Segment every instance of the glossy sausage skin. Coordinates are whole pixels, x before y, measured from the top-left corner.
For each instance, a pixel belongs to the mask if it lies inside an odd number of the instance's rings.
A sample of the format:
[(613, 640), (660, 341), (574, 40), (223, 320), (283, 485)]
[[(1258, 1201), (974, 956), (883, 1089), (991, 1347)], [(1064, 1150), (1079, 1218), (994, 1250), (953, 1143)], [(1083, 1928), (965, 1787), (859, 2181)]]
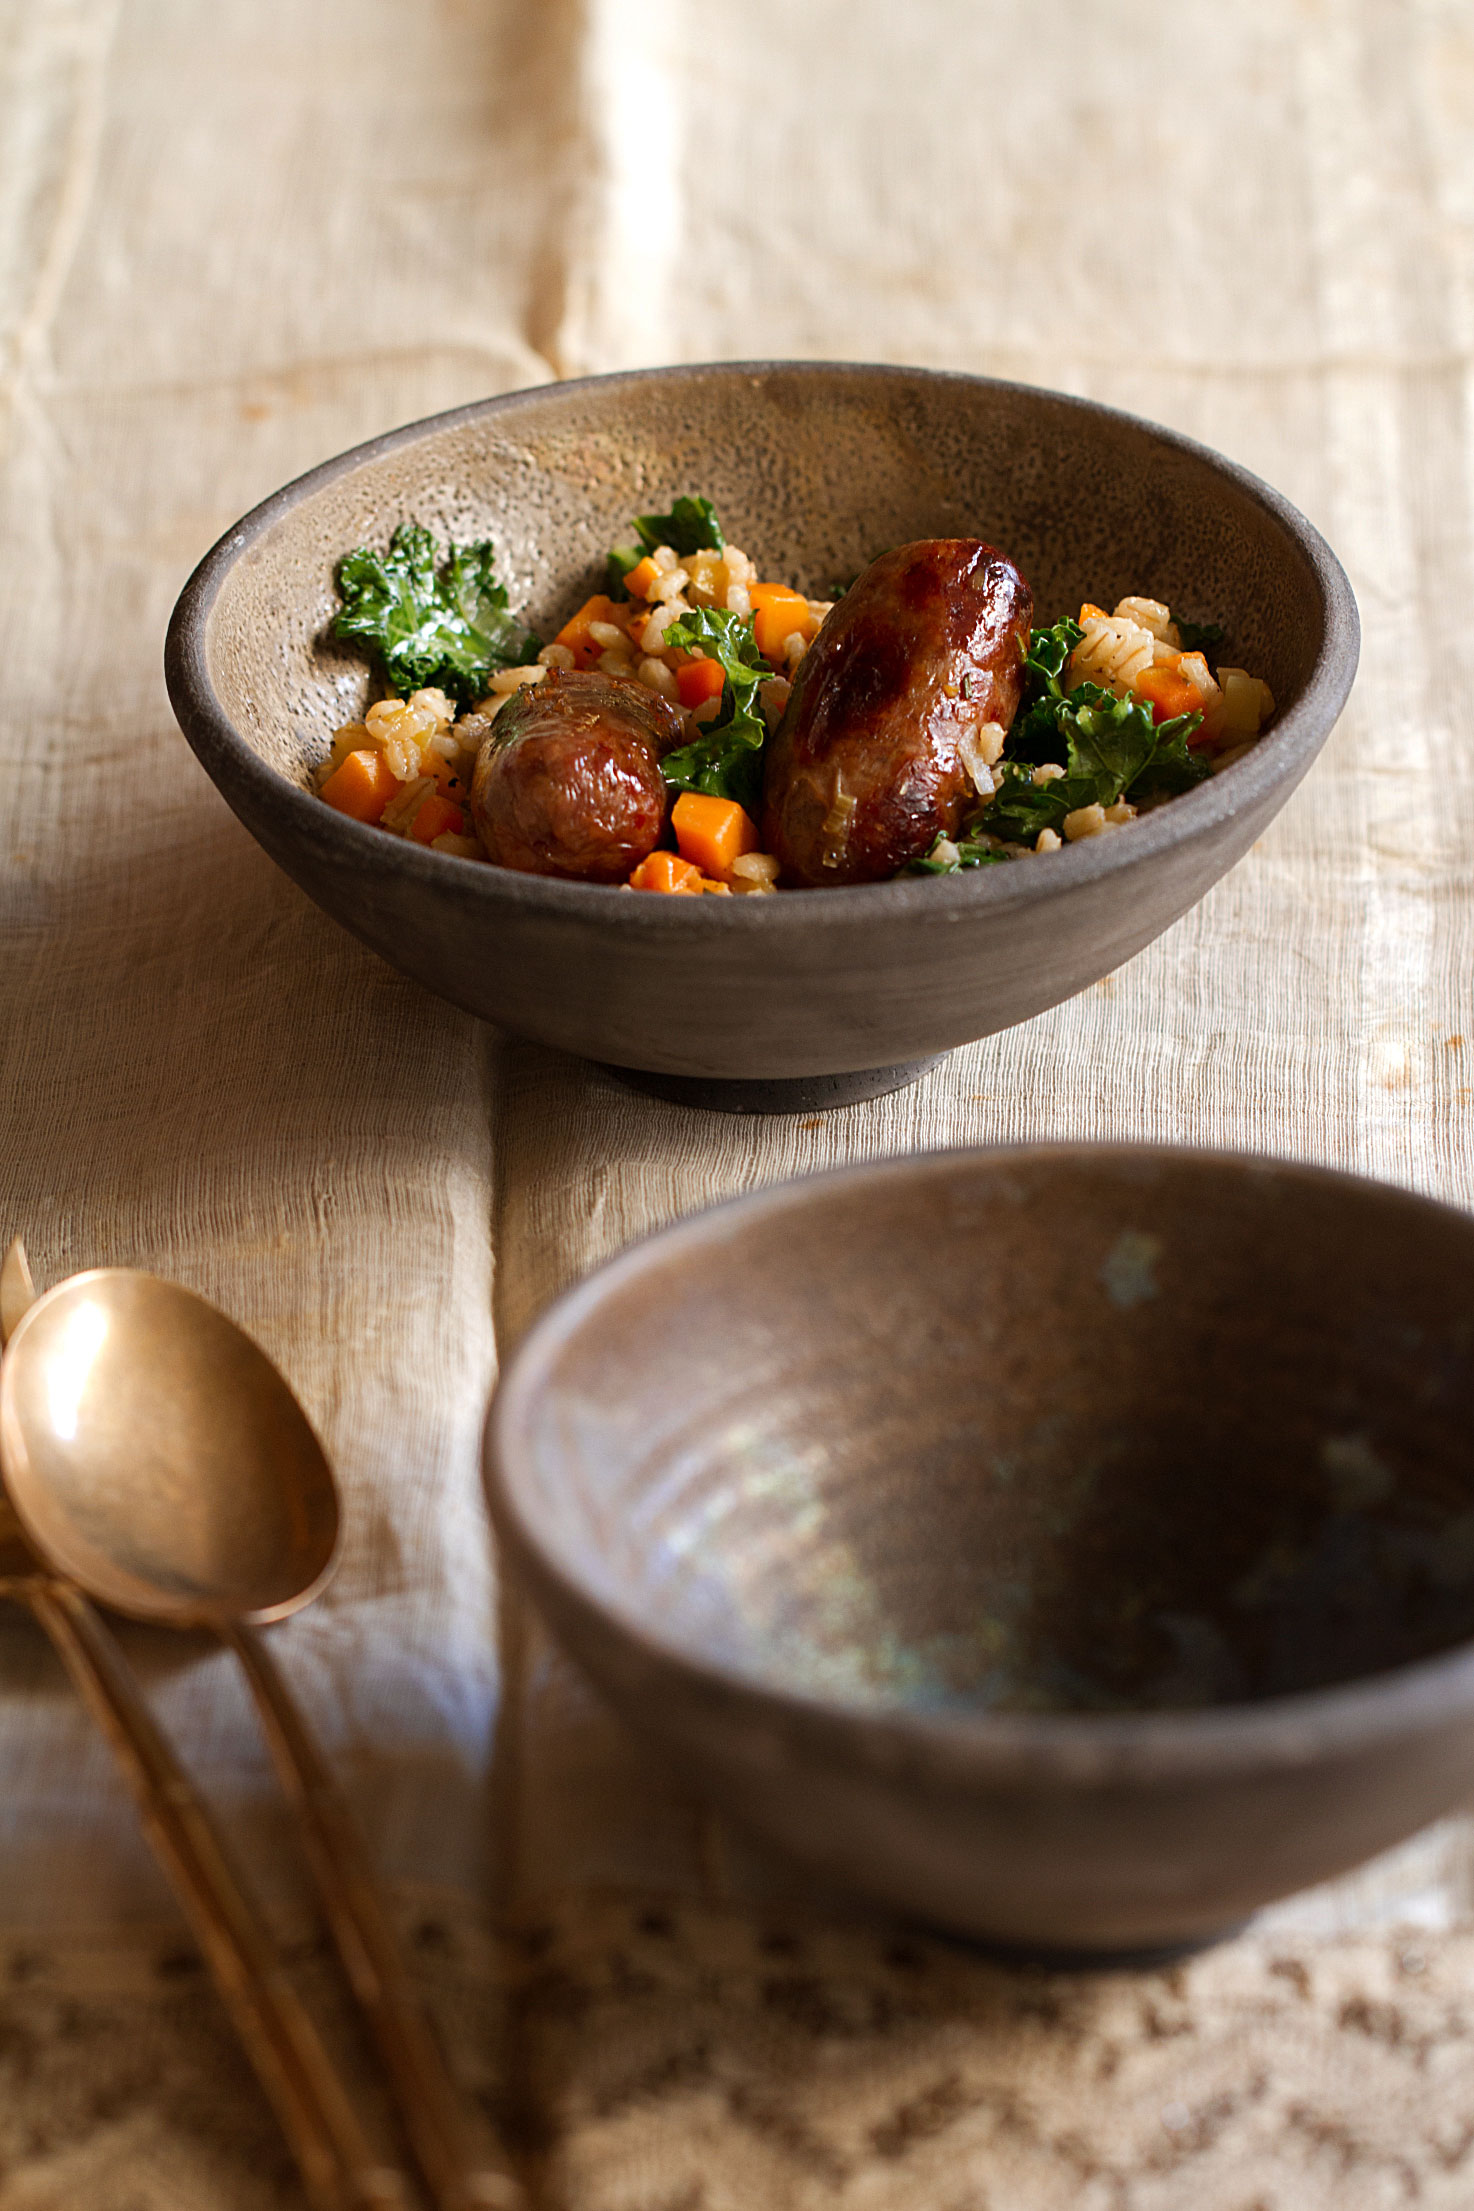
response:
[(663, 829), (667, 795), (659, 760), (684, 734), (678, 709), (640, 684), (600, 673), (551, 669), (539, 684), (519, 690), (497, 715), (477, 756), (471, 791), (471, 814), (490, 860), (518, 871), (604, 884), (621, 884), (656, 845)]
[(1029, 587), (1007, 556), (979, 539), (944, 539), (907, 544), (886, 553), (865, 570), (835, 607), (799, 667), (785, 716), (766, 749), (763, 845), (780, 860), (784, 884), (817, 887), (880, 881), (928, 852), (939, 833), (954, 834), (977, 794), (957, 742), (990, 720), (1008, 728), (1019, 705), (1033, 605)]

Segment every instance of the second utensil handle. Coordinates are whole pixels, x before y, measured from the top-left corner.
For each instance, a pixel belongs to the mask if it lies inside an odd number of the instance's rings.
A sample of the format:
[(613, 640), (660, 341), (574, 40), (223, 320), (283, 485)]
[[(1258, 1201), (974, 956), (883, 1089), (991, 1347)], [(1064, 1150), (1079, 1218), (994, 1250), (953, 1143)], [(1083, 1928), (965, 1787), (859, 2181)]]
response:
[(407, 2201), (400, 2175), (375, 2158), (331, 2060), (282, 1966), (274, 1946), (237, 1880), (210, 1818), (147, 1709), (117, 1642), (87, 1598), (68, 1584), (36, 1576), (28, 1584), (26, 1598), (107, 1739), (137, 1800), (146, 1833), (189, 1919), (239, 2036), (286, 2133), (316, 2211), (403, 2210)]
[(282, 1783), (301, 1819), (307, 1852), (336, 1944), (355, 1993), (372, 2026), (385, 2067), (396, 2088), (407, 2133), (439, 2211), (522, 2211), (526, 2195), (509, 2173), (491, 2168), (474, 2156), (458, 2093), (408, 1976), (386, 1908), (354, 1822), (330, 1768), (260, 1635), (236, 1624), (225, 1631), (245, 1670)]

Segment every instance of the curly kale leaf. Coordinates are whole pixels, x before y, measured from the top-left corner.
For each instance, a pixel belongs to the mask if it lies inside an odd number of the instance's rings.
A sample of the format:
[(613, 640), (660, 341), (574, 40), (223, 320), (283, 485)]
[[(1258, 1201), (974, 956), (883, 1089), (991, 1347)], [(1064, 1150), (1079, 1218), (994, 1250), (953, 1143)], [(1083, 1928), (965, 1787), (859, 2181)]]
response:
[(1195, 623), (1176, 616), (1176, 624), (1183, 651), (1208, 651), (1222, 643), (1226, 634), (1225, 625), (1215, 622)]
[[(1136, 802), (1173, 795), (1206, 778), (1209, 766), (1187, 743), (1202, 721), (1198, 711), (1156, 724), (1149, 703), (1133, 696), (1121, 697), (1089, 681), (1066, 690), (1063, 680), (1071, 651), (1082, 635), (1079, 625), (1068, 619), (1032, 634), (1026, 660), (1025, 701), (1011, 730), (995, 796), (976, 819), (983, 830), (1008, 841), (1033, 844), (1042, 828), (1059, 831), (1067, 814), (1094, 803), (1109, 806), (1128, 794)], [(1065, 775), (1035, 784), (1031, 770), (1048, 763), (1064, 767)]]
[(670, 787), (705, 792), (734, 800), (755, 817), (761, 806), (762, 752), (768, 734), (758, 688), (772, 673), (756, 644), (752, 619), (722, 610), (699, 608), (682, 615), (665, 630), (664, 644), (703, 653), (721, 666), (725, 678), (719, 716), (691, 743), (665, 755), (661, 767)]
[(978, 819), (978, 827), (1010, 843), (1033, 845), (1044, 828), (1059, 832), (1068, 813), (1099, 801), (1097, 786), (1092, 777), (1068, 775), (1035, 785), (1029, 765), (1005, 759), (999, 766), (997, 794)]
[(669, 514), (650, 514), (633, 518), (636, 544), (612, 549), (608, 557), (609, 594), (619, 600), (629, 596), (623, 580), (642, 559), (664, 544), (684, 558), (704, 549), (725, 550), (727, 542), (712, 502), (702, 495), (678, 497)]
[(939, 833), (931, 850), (925, 857), (911, 862), (903, 873), (933, 875), (957, 872), (997, 863), (1007, 863), (1013, 856), (984, 843), (977, 837), (964, 835), (952, 841)]
[(1036, 691), (1052, 689), (1058, 695), (1058, 686), (1070, 654), (1083, 637), (1083, 628), (1073, 618), (1065, 617), (1050, 627), (1032, 629), (1025, 658), (1026, 684)]
[[(1148, 703), (1129, 697), (1122, 698), (1095, 684), (1081, 684), (1065, 695), (1056, 714), (1056, 725), (1065, 740), (1065, 760), (1068, 779), (1089, 778), (1101, 803), (1110, 803), (1130, 789), (1152, 759), (1158, 746), (1158, 728)], [(1202, 717), (1192, 719), (1195, 728)]]
[(1007, 740), (1008, 756), (1038, 765), (1061, 761), (1061, 742), (1057, 707), (1065, 696), (1061, 679), (1072, 650), (1084, 634), (1079, 624), (1068, 616), (1049, 628), (1032, 630), (1025, 658), (1023, 699)]
[(1211, 771), (1202, 753), (1191, 748), (1189, 740), (1201, 722), (1201, 714), (1186, 714), (1156, 725), (1156, 746), (1150, 758), (1128, 788), (1134, 802), (1176, 796), (1208, 778)]
[(437, 545), (430, 530), (408, 522), (395, 530), (386, 555), (360, 546), (338, 562), (337, 584), (344, 603), (333, 624), (334, 635), (363, 642), (377, 653), (390, 686), (401, 694), (436, 685), (465, 706), (482, 697), (495, 670), (533, 659), (541, 641), (507, 613), (508, 594), (495, 578), (492, 544), (487, 540), (449, 549), (447, 560), (437, 571)]
[(634, 528), (647, 553), (664, 544), (684, 558), (706, 548), (724, 552), (727, 542), (712, 502), (703, 495), (678, 497), (669, 514), (635, 517)]

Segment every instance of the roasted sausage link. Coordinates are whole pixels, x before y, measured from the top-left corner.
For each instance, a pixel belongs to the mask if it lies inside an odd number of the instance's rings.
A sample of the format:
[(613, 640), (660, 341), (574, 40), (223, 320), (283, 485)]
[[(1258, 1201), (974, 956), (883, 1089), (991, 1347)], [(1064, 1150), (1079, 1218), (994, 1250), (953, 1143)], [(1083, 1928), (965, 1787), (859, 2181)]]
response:
[(996, 744), (985, 725), (1007, 731), (1019, 705), (1033, 606), (1030, 589), (1010, 559), (980, 539), (945, 539), (901, 545), (872, 562), (837, 604), (801, 663), (783, 720), (766, 748), (763, 847), (779, 859), (785, 884), (820, 887), (882, 880), (928, 852), (939, 834), (954, 835), (967, 808), (978, 802), (980, 762)]
[(664, 825), (667, 795), (659, 760), (683, 736), (683, 718), (672, 704), (636, 682), (599, 673), (551, 669), (539, 684), (519, 690), (498, 713), (477, 756), (471, 791), (471, 813), (489, 859), (509, 869), (603, 884), (621, 884), (657, 844)]

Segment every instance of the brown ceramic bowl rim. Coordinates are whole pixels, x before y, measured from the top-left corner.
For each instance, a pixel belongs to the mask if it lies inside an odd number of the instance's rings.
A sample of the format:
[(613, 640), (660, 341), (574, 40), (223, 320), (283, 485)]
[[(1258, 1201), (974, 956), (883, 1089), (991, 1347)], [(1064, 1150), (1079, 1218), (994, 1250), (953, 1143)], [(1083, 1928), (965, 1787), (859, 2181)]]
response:
[[(1306, 770), (1347, 699), (1359, 653), (1359, 619), (1350, 583), (1326, 541), (1289, 501), (1249, 471), (1181, 433), (1094, 401), (1012, 380), (894, 364), (775, 360), (698, 363), (535, 385), (432, 415), (359, 444), (286, 484), (234, 524), (197, 566), (173, 610), (165, 643), (165, 676), (172, 707), (196, 755), (226, 797), (249, 792), (289, 809), (324, 854), (396, 872), (406, 880), (445, 884), (447, 868), (458, 870), (460, 889), (495, 906), (554, 916), (598, 913), (628, 932), (681, 926), (694, 934), (853, 925), (861, 916), (949, 919), (978, 905), (1006, 907), (1151, 863), (1165, 849), (1207, 835)], [(1040, 868), (997, 867), (824, 890), (822, 897), (697, 900), (627, 897), (622, 887), (570, 883), (437, 853), (344, 816), (267, 764), (234, 726), (211, 681), (207, 645), (210, 614), (232, 568), (283, 516), (346, 473), (463, 424), (556, 405), (581, 392), (618, 392), (664, 382), (719, 378), (737, 383), (779, 374), (801, 380), (850, 379), (1019, 395), (1068, 416), (1130, 426), (1231, 483), (1268, 513), (1297, 546), (1315, 575), (1324, 612), (1320, 644), (1309, 680), (1297, 701), (1272, 723), (1264, 740), (1234, 766), (1133, 823), (1129, 837), (1104, 836), (1067, 845)]]
[(852, 1165), (785, 1181), (689, 1216), (632, 1244), (561, 1294), (535, 1322), (509, 1359), (487, 1413), (483, 1468), (493, 1521), (553, 1606), (598, 1616), (607, 1636), (637, 1650), (647, 1670), (673, 1673), (706, 1698), (745, 1707), (822, 1755), (862, 1744), (867, 1762), (944, 1783), (967, 1781), (984, 1769), (993, 1780), (1029, 1781), (1045, 1770), (1060, 1779), (1101, 1783), (1150, 1771), (1154, 1778), (1298, 1765), (1333, 1754), (1349, 1756), (1372, 1742), (1447, 1724), (1451, 1710), (1474, 1706), (1474, 1640), (1434, 1657), (1316, 1690), (1188, 1712), (1017, 1715), (910, 1710), (783, 1687), (702, 1656), (607, 1601), (546, 1545), (518, 1490), (524, 1442), (548, 1374), (592, 1311), (670, 1253), (719, 1243), (732, 1232), (781, 1217), (813, 1196), (985, 1166), (1002, 1171), (1059, 1159), (1111, 1168), (1190, 1163), (1224, 1176), (1275, 1178), (1288, 1185), (1338, 1191), (1349, 1205), (1374, 1197), (1424, 1216), (1459, 1220), (1474, 1237), (1474, 1218), (1425, 1195), (1347, 1171), (1256, 1154), (1190, 1146), (1062, 1142), (940, 1149)]

